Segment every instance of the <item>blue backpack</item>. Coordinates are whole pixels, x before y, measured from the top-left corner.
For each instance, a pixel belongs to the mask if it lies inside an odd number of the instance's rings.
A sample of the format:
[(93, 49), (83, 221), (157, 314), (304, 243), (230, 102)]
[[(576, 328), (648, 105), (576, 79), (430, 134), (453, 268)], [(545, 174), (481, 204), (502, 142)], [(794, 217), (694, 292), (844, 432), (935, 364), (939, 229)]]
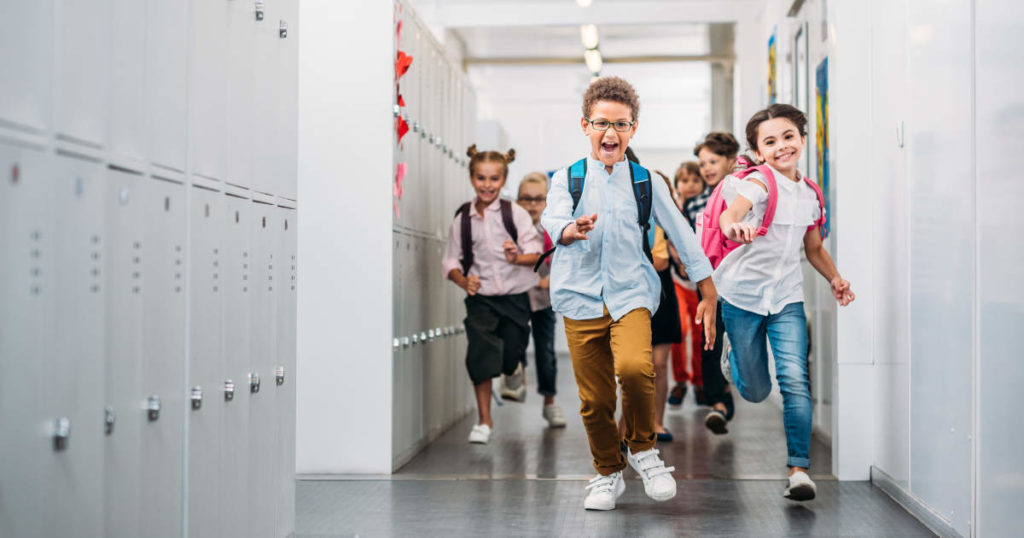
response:
[[(652, 209), (652, 187), (649, 171), (634, 161), (628, 160), (630, 168), (630, 175), (632, 182), (632, 188), (637, 206), (638, 220), (643, 240), (643, 250), (648, 259), (652, 260), (651, 249), (651, 242), (649, 238), (650, 224)], [(582, 197), (587, 169), (587, 159), (583, 158), (571, 165), (568, 170), (568, 182), (567, 186), (573, 201), (572, 212), (574, 214)], [(533, 270), (538, 271), (541, 264), (557, 247), (559, 238), (551, 238), (556, 245), (541, 255)]]

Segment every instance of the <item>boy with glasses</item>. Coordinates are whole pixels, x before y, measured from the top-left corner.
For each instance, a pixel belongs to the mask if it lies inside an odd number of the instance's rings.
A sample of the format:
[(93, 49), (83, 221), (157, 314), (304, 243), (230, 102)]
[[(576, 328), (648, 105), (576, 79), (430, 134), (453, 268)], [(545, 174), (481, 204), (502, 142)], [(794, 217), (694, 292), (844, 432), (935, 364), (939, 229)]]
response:
[[(714, 344), (717, 295), (711, 279), (712, 268), (694, 234), (678, 210), (665, 182), (650, 180), (650, 172), (625, 160), (626, 147), (637, 128), (639, 103), (634, 88), (622, 78), (608, 77), (595, 80), (584, 94), (581, 127), (590, 144), (590, 155), (571, 167), (574, 193), (569, 192), (570, 169), (555, 172), (541, 223), (557, 244), (551, 266), (550, 287), (553, 309), (564, 316), (566, 332), (581, 402), (580, 410), (598, 474), (590, 483), (584, 509), (611, 510), (626, 487), (621, 475), (628, 462), (642, 477), (646, 494), (656, 501), (666, 501), (676, 496), (676, 483), (655, 448), (654, 368), (651, 359), (651, 314), (658, 309), (661, 282), (643, 246), (647, 225), (657, 224), (668, 233), (691, 277), (704, 293), (695, 321), (704, 325), (707, 346)], [(616, 420), (616, 374), (620, 385), (628, 449), (625, 460), (620, 450)], [(651, 215), (651, 222), (640, 223), (641, 210)], [(578, 189), (582, 164), (582, 189)]]

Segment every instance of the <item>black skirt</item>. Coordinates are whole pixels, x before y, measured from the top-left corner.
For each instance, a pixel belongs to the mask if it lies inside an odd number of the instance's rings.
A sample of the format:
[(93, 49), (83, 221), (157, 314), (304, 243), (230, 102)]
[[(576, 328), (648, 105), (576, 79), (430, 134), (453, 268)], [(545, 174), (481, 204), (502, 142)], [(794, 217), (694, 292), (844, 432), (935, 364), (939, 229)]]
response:
[(661, 298), (659, 307), (652, 317), (651, 321), (652, 339), (652, 345), (682, 343), (681, 321), (679, 315), (678, 303), (671, 274), (671, 269), (667, 269), (658, 273), (661, 283)]

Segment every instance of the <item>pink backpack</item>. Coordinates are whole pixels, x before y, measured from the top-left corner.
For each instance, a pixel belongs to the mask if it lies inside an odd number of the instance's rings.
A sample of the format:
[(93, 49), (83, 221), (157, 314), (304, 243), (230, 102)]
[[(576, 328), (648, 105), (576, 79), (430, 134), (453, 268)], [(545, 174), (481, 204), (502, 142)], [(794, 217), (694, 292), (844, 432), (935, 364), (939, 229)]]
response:
[[(699, 233), (702, 247), (713, 268), (717, 268), (725, 257), (732, 251), (742, 245), (728, 239), (719, 224), (721, 216), (728, 206), (721, 193), (725, 180), (723, 179), (715, 189), (708, 200), (700, 223), (701, 229)], [(742, 180), (755, 171), (761, 172), (765, 180), (768, 191), (767, 205), (761, 226), (757, 232), (758, 237), (766, 235), (773, 220), (778, 199), (778, 187), (771, 168), (765, 164), (751, 167), (733, 173), (732, 176)], [(821, 210), (821, 216), (808, 230), (824, 226), (826, 219), (825, 203), (823, 194), (818, 185), (805, 177), (804, 181), (810, 186), (817, 196)]]

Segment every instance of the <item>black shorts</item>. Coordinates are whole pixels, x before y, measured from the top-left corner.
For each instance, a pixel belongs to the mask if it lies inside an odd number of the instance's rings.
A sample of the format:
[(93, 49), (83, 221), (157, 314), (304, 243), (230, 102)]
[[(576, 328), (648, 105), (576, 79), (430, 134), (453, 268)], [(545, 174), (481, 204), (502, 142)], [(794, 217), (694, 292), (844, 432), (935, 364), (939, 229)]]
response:
[(662, 292), (659, 308), (651, 318), (652, 345), (682, 343), (682, 337), (681, 320), (679, 316), (679, 309), (673, 281), (671, 275), (671, 269), (667, 269), (658, 273), (661, 283)]
[(524, 358), (529, 339), (530, 306), (528, 294), (524, 292), (519, 294), (496, 296), (466, 296), (465, 303), (467, 315), (464, 323), (468, 340), (466, 364), (471, 381), (476, 385), (503, 374), (512, 374)]

